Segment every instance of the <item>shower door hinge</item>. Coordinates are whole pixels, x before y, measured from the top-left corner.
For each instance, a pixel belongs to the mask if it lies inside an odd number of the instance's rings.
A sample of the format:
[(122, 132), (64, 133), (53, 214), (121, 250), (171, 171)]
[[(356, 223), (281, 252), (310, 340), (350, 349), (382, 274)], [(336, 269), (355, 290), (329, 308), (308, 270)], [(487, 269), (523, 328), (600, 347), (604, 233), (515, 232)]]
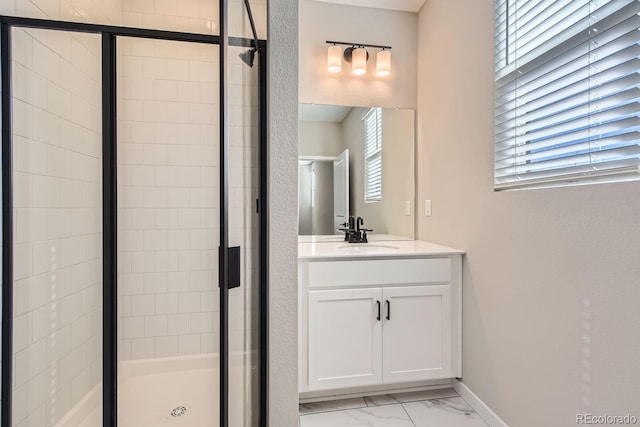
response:
[(256, 214), (260, 214), (260, 199), (256, 199)]

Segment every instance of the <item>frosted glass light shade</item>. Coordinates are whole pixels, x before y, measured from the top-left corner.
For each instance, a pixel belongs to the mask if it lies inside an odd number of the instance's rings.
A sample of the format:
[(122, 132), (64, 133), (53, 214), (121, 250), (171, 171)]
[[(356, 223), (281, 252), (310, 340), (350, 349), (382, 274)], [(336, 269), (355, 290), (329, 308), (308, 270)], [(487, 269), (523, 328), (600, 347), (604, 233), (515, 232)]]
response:
[(340, 46), (332, 45), (334, 46), (329, 46), (328, 51), (328, 71), (332, 73), (337, 73), (341, 71), (342, 59), (342, 50)]
[(367, 51), (363, 48), (355, 48), (352, 53), (352, 70), (354, 75), (365, 75), (366, 71)]
[(390, 75), (391, 61), (391, 52), (388, 50), (382, 50), (377, 53), (376, 59), (376, 75), (380, 77), (385, 77)]

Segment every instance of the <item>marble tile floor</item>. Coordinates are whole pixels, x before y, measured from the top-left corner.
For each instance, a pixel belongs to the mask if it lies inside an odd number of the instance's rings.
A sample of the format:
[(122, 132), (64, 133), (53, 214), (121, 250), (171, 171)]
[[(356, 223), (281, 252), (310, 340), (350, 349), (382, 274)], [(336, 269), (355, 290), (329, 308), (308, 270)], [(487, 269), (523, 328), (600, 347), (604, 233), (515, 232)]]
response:
[(452, 389), (426, 391), (346, 399), (304, 404), (299, 405), (299, 427), (453, 427), (487, 427), (487, 425), (469, 405)]

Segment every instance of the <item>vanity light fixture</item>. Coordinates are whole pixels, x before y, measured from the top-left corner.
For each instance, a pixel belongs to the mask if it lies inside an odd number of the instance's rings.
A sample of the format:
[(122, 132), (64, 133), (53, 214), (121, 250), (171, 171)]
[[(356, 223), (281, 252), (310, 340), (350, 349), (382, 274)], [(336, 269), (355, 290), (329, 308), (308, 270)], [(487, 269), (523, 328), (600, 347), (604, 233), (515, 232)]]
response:
[(368, 57), (368, 52), (362, 47), (358, 47), (353, 49), (352, 54), (352, 71), (354, 75), (364, 75), (366, 72), (366, 64)]
[(328, 48), (328, 71), (332, 73), (337, 73), (341, 71), (342, 67), (342, 47), (335, 45), (333, 45)]
[[(376, 54), (376, 75), (379, 77), (385, 77), (390, 75), (391, 63), (391, 46), (374, 45), (368, 44), (333, 41), (325, 41), (329, 45), (327, 59), (328, 71), (332, 73), (339, 73), (342, 69), (342, 59), (351, 64), (352, 73), (358, 76), (366, 74), (367, 68), (366, 64), (369, 57), (369, 53), (366, 48), (382, 49)], [(340, 45), (347, 46), (343, 53)]]
[(385, 49), (381, 49), (383, 50), (379, 51), (376, 57), (376, 75), (380, 77), (385, 77), (390, 75), (391, 63), (391, 52)]

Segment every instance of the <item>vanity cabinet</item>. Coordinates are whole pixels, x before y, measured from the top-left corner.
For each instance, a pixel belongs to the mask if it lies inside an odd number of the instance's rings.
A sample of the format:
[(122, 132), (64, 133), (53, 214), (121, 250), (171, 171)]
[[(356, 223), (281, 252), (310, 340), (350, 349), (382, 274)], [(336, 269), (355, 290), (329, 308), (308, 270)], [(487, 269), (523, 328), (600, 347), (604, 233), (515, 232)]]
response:
[(383, 295), (385, 311), (383, 329), (383, 345), (381, 350), (383, 355), (383, 383), (389, 383), (435, 379), (449, 377), (451, 372), (451, 305), (449, 285), (435, 286), (414, 286), (383, 289)]
[(363, 289), (309, 291), (309, 389), (339, 388), (442, 378), (450, 372), (450, 309), (450, 297), (449, 286), (412, 286)]
[(381, 303), (381, 289), (350, 289), (313, 291), (309, 292), (309, 385), (311, 389), (324, 389), (379, 384), (382, 380), (382, 323), (378, 318), (378, 309)]
[(433, 380), (442, 380), (461, 376), (461, 253), (431, 255), (405, 256), (369, 259), (364, 256), (340, 259), (299, 259), (300, 389), (301, 393), (347, 389), (352, 393), (374, 387), (378, 392), (381, 388), (398, 389), (404, 383), (415, 387)]

